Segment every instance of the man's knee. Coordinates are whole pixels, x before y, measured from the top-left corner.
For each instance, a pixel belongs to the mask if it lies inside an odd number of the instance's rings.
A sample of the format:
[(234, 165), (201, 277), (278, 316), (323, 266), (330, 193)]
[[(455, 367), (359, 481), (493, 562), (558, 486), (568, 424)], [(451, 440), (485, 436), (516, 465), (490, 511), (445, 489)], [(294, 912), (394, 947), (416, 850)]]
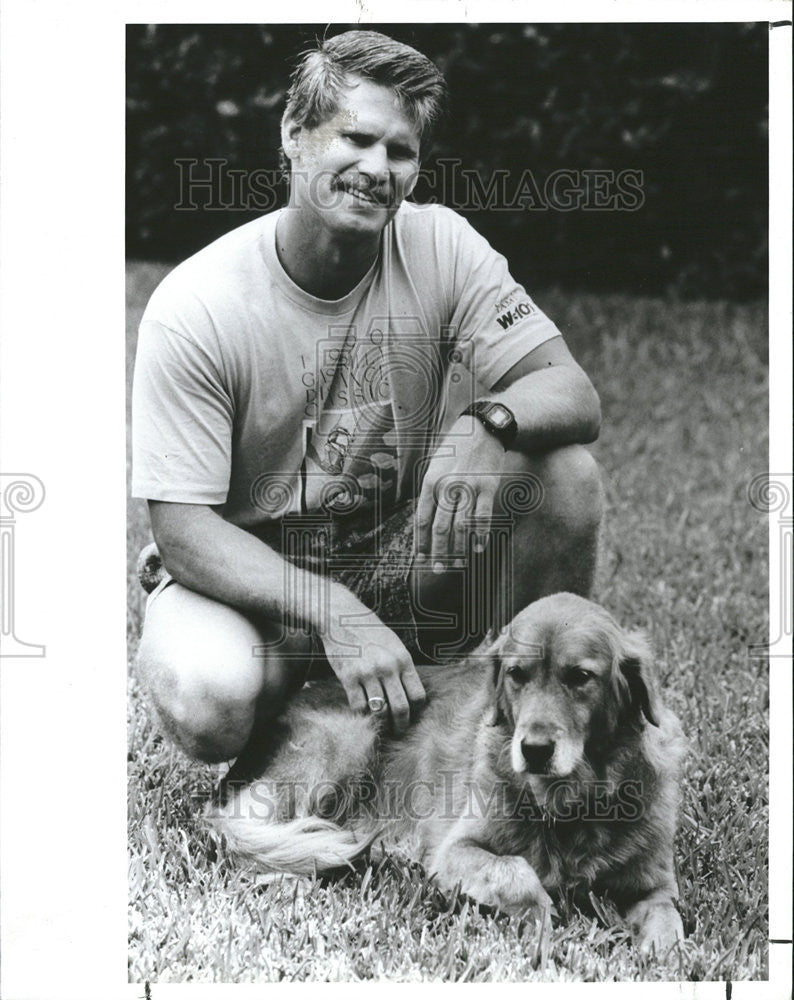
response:
[(143, 639), (138, 659), (138, 668), (166, 733), (189, 756), (211, 763), (228, 759), (237, 755), (245, 743), (252, 728), (256, 703), (262, 688), (253, 684), (250, 671), (237, 669), (227, 660), (210, 658), (205, 651), (168, 647), (155, 649)]
[(300, 666), (292, 658), (279, 656), (275, 647), (264, 645), (272, 639), (265, 627), (258, 627), (238, 612), (173, 584), (148, 606), (138, 658), (138, 667), (167, 734), (189, 755), (210, 762), (225, 760), (237, 755), (250, 736), (256, 711), (261, 708), (262, 699), (270, 698), (275, 707), (287, 691), (290, 673), (302, 677)]
[(520, 519), (528, 515), (534, 515), (578, 536), (589, 535), (598, 530), (603, 511), (603, 494), (599, 467), (590, 452), (580, 445), (571, 445), (558, 448), (540, 455), (509, 452), (506, 458), (506, 469), (510, 476), (500, 493), (499, 504), (502, 512)]

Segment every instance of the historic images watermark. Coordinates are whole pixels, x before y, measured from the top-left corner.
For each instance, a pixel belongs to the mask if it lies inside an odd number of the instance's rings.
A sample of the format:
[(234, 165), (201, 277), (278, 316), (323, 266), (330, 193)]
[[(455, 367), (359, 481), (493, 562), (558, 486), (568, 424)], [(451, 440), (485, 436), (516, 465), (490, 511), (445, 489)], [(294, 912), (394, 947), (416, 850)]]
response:
[(15, 657), (37, 658), (45, 655), (46, 649), (44, 645), (26, 642), (18, 638), (15, 628), (15, 603), (16, 597), (15, 574), (16, 544), (16, 518), (18, 514), (30, 513), (40, 507), (45, 497), (45, 487), (38, 477), (29, 473), (0, 473), (0, 560), (2, 564), (2, 589), (0, 619), (0, 657), (8, 658)]
[[(638, 822), (645, 813), (643, 781), (639, 779), (608, 780), (604, 779), (581, 780), (574, 776), (537, 778), (533, 785), (526, 780), (496, 781), (486, 789), (466, 773), (447, 768), (434, 773), (433, 779), (402, 781), (387, 778), (379, 781), (365, 777), (345, 781), (319, 780), (315, 782), (259, 779), (251, 783), (230, 783), (227, 818), (257, 820), (265, 823), (282, 822), (287, 815), (315, 815), (339, 824), (409, 822), (486, 817), (493, 821), (550, 822)], [(245, 789), (244, 797), (230, 795), (231, 791)]]
[[(557, 169), (545, 175), (537, 174), (527, 167), (520, 174), (499, 168), (486, 175), (464, 165), (459, 158), (442, 158), (416, 172), (413, 199), (419, 206), (441, 204), (458, 211), (523, 212), (636, 212), (645, 204), (643, 170), (632, 168)], [(227, 158), (176, 158), (176, 198), (173, 206), (176, 211), (271, 211), (284, 199), (286, 183), (282, 171), (264, 168), (252, 170), (231, 167)], [(305, 176), (305, 188), (318, 208), (333, 209), (345, 196), (345, 192), (328, 183), (335, 175), (319, 172), (311, 177)], [(301, 176), (298, 171), (293, 173), (293, 179)]]
[[(750, 658), (787, 658), (791, 656), (791, 642), (794, 631), (792, 619), (792, 572), (794, 568), (794, 487), (792, 473), (765, 473), (755, 477), (749, 484), (747, 492), (749, 502), (754, 509), (769, 516), (771, 523), (769, 556), (770, 560), (770, 584), (778, 583), (777, 593), (778, 597), (777, 605), (772, 607), (769, 642), (749, 646)], [(776, 591), (772, 585), (772, 595)]]

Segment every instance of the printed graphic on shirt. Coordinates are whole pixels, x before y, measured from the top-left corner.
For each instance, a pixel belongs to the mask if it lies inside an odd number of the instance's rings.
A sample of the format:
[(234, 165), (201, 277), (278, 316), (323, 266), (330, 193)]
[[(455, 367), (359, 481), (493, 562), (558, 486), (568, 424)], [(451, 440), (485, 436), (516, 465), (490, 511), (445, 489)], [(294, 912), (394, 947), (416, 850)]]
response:
[(515, 291), (495, 304), (497, 314), (496, 321), (504, 331), (522, 319), (533, 314), (537, 311), (531, 300), (520, 292)]
[(304, 425), (304, 460), (301, 472), (302, 491), (301, 506), (302, 511), (326, 510), (341, 514), (372, 508), (378, 511), (388, 509), (396, 495), (398, 470), (397, 445), (392, 402), (392, 391), (386, 368), (381, 332), (374, 328), (359, 337), (354, 326), (347, 330), (343, 341), (337, 336), (319, 350), (315, 383), (307, 397)]

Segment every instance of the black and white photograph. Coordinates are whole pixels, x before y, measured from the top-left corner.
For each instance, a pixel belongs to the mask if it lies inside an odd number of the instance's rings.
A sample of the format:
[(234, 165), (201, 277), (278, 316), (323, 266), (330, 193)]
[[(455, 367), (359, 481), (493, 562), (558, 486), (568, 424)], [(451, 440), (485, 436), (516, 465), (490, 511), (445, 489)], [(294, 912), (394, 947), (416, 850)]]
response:
[[(791, 10), (776, 3), (678, 15), (623, 5), (585, 18), (511, 5), (507, 17), (448, 3), (439, 21), (406, 21), (396, 5), (350, 7), (335, 21), (318, 12), (234, 11), (96, 17), (122, 66), (96, 109), (86, 98), (104, 85), (85, 55), (75, 122), (63, 124), (83, 187), (58, 184), (51, 226), (26, 221), (15, 183), (22, 165), (3, 166), (13, 240), (4, 233), (4, 330), (39, 310), (63, 320), (45, 366), (57, 394), (12, 387), (7, 396), (33, 444), (11, 434), (0, 499), (3, 546), (4, 997), (78, 996), (70, 971), (56, 994), (43, 958), (63, 907), (79, 949), (100, 928), (115, 977), (103, 994), (154, 998), (171, 984), (372, 983), (659, 983), (692, 996), (716, 983), (727, 998), (789, 996), (791, 948), (791, 446), (790, 355), (790, 149), (778, 158), (775, 143), (791, 133), (790, 97), (774, 66), (790, 74)], [(77, 204), (93, 172), (112, 175), (94, 204)], [(36, 259), (49, 230), (65, 270)], [(34, 354), (15, 334), (2, 347), (10, 362)], [(73, 254), (63, 252), (83, 211), (87, 225)], [(45, 436), (62, 472), (35, 456)], [(20, 117), (6, 115), (5, 149)], [(51, 707), (34, 725), (43, 691)]]
[(318, 980), (752, 979), (766, 976), (766, 661), (746, 649), (766, 628), (765, 520), (748, 495), (766, 473), (767, 24), (130, 25), (127, 36), (128, 330), (131, 369), (130, 648), (130, 968), (133, 979)]

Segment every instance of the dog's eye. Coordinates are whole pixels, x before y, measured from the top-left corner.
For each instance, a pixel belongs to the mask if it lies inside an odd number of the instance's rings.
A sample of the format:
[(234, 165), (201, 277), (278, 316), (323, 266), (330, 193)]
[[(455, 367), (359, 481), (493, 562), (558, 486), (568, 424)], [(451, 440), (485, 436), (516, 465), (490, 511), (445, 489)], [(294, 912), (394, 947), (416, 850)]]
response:
[(596, 676), (593, 672), (577, 667), (573, 667), (568, 669), (565, 675), (564, 682), (568, 687), (578, 688), (583, 686)]
[(525, 679), (523, 673), (518, 665), (514, 664), (509, 666), (505, 670), (505, 675), (511, 680), (516, 683), (522, 683)]

